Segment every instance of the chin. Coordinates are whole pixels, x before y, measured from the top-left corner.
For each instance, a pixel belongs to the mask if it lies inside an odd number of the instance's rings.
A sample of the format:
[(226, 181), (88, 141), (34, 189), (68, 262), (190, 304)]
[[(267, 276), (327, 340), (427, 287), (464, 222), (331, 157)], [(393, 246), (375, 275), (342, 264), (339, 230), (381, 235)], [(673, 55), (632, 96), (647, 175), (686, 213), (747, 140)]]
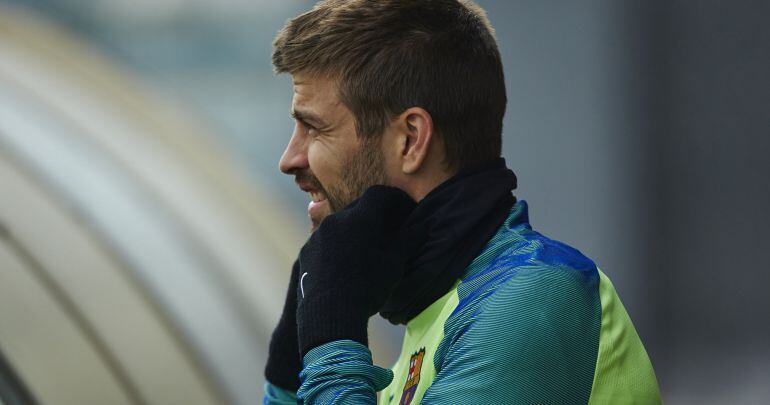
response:
[(327, 217), (333, 212), (329, 212), (324, 215), (319, 219), (310, 218), (311, 226), (311, 233), (318, 229), (318, 228), (326, 217)]

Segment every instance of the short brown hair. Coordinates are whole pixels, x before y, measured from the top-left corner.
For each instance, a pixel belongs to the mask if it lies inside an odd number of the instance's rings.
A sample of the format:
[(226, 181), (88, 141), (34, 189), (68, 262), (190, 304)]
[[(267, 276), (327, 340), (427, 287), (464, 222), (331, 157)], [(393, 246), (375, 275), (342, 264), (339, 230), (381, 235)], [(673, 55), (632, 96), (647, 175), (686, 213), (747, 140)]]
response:
[(367, 137), (380, 135), (395, 116), (411, 107), (422, 107), (431, 114), (436, 132), (443, 139), (446, 149), (446, 164), (455, 169), (467, 168), (500, 156), (502, 123), (507, 101), (501, 60), (491, 25), (482, 9), (469, 0), (328, 0), (318, 2), (313, 9), (288, 21), (275, 39), (272, 59), (277, 73), (303, 73), (334, 78), (342, 101), (355, 116), (357, 135)]

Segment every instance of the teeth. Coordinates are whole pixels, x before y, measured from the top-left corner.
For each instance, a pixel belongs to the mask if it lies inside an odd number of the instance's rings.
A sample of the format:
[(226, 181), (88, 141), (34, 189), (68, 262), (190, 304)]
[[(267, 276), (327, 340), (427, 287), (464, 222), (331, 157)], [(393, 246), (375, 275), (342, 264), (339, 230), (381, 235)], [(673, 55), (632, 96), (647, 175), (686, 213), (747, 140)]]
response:
[(319, 202), (324, 200), (325, 198), (320, 193), (316, 192), (309, 192), (311, 200), (314, 202)]

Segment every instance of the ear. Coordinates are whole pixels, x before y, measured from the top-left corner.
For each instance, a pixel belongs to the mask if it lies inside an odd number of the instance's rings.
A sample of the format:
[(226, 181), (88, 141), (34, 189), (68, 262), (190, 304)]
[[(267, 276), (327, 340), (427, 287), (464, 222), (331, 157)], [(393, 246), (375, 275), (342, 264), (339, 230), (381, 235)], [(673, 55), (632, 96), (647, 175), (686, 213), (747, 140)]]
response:
[(398, 117), (400, 133), (399, 135), (400, 161), (401, 171), (405, 174), (412, 174), (419, 171), (428, 155), (434, 134), (434, 128), (432, 119), (430, 115), (425, 109), (417, 107), (413, 107), (406, 110)]

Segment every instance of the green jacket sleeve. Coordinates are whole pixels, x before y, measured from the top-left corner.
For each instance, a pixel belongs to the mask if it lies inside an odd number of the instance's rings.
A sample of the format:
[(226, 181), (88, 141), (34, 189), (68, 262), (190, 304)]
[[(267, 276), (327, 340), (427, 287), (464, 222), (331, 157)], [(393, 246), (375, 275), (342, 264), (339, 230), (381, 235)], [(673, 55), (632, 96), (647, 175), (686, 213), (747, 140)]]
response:
[(303, 369), (300, 374), (301, 386), (297, 393), (298, 401), (309, 404), (376, 404), (377, 400), (376, 393), (389, 385), (394, 377), (392, 371), (373, 365), (371, 353), (367, 347), (357, 342), (349, 340), (340, 340), (322, 345), (311, 350), (306, 354), (303, 360)]
[(297, 401), (296, 393), (281, 388), (266, 382), (264, 386), (264, 390), (263, 405), (296, 405)]

